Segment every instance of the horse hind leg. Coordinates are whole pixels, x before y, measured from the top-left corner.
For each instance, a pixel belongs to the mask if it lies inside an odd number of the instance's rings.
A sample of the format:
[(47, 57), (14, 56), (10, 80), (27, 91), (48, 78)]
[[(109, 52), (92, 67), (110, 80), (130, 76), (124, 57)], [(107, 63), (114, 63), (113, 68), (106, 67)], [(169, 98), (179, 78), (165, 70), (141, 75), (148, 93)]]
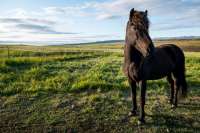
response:
[(175, 86), (175, 95), (174, 104), (176, 108), (177, 106), (178, 98), (178, 94), (180, 90), (181, 92), (179, 96), (184, 97), (186, 97), (187, 93), (187, 84), (185, 79), (185, 75), (183, 74), (181, 74), (176, 77)]
[(173, 73), (175, 80), (175, 92), (174, 103), (173, 103), (175, 108), (176, 106), (177, 108), (178, 98), (178, 94), (180, 89), (182, 89), (181, 92), (182, 90), (182, 95), (183, 93), (183, 88), (182, 87), (185, 80), (185, 78), (182, 72), (178, 71), (177, 71)]
[(177, 107), (178, 97), (179, 90), (181, 91), (180, 96), (185, 97), (187, 94), (187, 83), (185, 77), (185, 65), (183, 61), (181, 65), (180, 63), (180, 67), (176, 69), (177, 70), (173, 72), (173, 75), (175, 79), (175, 96), (174, 103), (175, 107)]
[(170, 86), (170, 99), (169, 100), (170, 104), (173, 104), (174, 96), (174, 89), (175, 81), (173, 79), (171, 74), (170, 73), (167, 77), (167, 81), (169, 82)]
[(175, 84), (175, 93), (174, 104), (173, 102), (174, 107), (177, 107), (178, 99), (178, 95), (180, 87), (180, 80), (177, 78), (176, 77)]

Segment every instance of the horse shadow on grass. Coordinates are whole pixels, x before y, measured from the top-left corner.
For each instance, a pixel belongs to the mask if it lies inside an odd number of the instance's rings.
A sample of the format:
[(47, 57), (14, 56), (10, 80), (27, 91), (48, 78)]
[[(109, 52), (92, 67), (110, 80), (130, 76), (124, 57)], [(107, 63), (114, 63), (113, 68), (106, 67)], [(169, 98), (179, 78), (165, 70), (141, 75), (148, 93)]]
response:
[[(159, 130), (166, 129), (170, 132), (176, 131), (181, 132), (195, 132), (200, 131), (200, 117), (198, 113), (199, 110), (200, 112), (200, 105), (198, 101), (200, 93), (200, 82), (196, 81), (188, 81), (189, 92), (188, 97), (185, 101), (180, 100), (178, 107), (175, 111), (169, 108), (166, 108), (170, 110), (166, 112), (165, 111), (157, 112), (152, 112), (151, 110), (151, 114), (147, 114), (147, 122), (145, 126), (147, 128), (158, 128)], [(130, 97), (130, 91), (129, 87), (125, 85), (121, 85), (119, 90), (122, 94), (122, 95), (126, 97)], [(166, 89), (165, 91), (168, 93), (170, 89), (167, 83), (162, 82), (158, 83), (162, 86), (164, 85), (164, 89)], [(124, 117), (121, 122), (122, 123), (127, 122), (130, 120), (126, 118), (128, 117)], [(105, 89), (103, 93), (106, 93), (110, 91), (114, 89)], [(149, 85), (150, 87), (154, 84), (157, 84), (155, 83), (150, 83)], [(163, 104), (168, 104), (163, 102), (161, 106), (166, 106)], [(152, 119), (148, 123), (148, 117)], [(116, 86), (109, 86), (112, 88), (118, 87)], [(164, 93), (160, 94), (158, 95), (165, 95)], [(130, 104), (125, 105), (130, 107)], [(157, 90), (154, 91), (155, 95)], [(131, 102), (129, 101), (125, 101), (129, 103)], [(127, 112), (129, 111), (128, 109)]]
[[(147, 117), (151, 118), (151, 121), (148, 123), (147, 121), (146, 127), (152, 128), (156, 128), (156, 127), (168, 129), (170, 133), (171, 132), (175, 131), (182, 132), (199, 132), (200, 130), (200, 116), (198, 112), (200, 111), (200, 105), (199, 101), (200, 97), (200, 82), (196, 81), (188, 81), (188, 86), (189, 90), (188, 93), (188, 97), (183, 101), (180, 99), (178, 106), (175, 110), (170, 110), (170, 108), (169, 107), (169, 112), (160, 112), (152, 111), (152, 114), (147, 114)], [(165, 105), (163, 104), (162, 106), (164, 107)]]
[[(169, 114), (156, 113), (152, 115), (146, 115), (152, 118), (152, 122), (146, 124), (146, 127), (151, 128), (163, 128), (168, 129), (174, 131), (174, 130), (182, 132), (187, 132), (200, 131), (200, 121), (198, 120), (194, 120), (195, 116), (191, 116), (194, 118), (188, 117), (183, 115), (183, 116), (178, 115), (176, 116)], [(194, 107), (197, 105), (193, 105), (193, 108), (198, 109), (200, 108)]]

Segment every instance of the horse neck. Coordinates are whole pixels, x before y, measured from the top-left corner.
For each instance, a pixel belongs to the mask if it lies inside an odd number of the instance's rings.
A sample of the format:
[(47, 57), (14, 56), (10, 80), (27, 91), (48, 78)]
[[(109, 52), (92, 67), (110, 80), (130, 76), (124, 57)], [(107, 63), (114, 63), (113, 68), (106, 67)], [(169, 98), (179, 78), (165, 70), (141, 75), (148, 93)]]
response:
[(139, 65), (142, 61), (143, 60), (142, 57), (141, 53), (132, 46), (128, 44), (125, 44), (124, 54), (125, 56), (125, 64), (128, 64), (133, 63), (137, 65)]
[(148, 30), (147, 29), (147, 34), (146, 32), (148, 39), (149, 39), (151, 44), (150, 44), (152, 52), (152, 55), (154, 53), (155, 49), (154, 43), (153, 42), (149, 34)]

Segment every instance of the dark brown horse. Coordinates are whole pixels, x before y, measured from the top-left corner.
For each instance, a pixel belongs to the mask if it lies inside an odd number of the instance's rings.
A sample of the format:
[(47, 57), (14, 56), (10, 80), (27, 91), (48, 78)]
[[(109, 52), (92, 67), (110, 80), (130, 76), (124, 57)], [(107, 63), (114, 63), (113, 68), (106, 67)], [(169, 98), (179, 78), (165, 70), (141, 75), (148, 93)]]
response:
[(186, 96), (187, 92), (187, 84), (185, 78), (185, 59), (183, 51), (175, 45), (171, 44), (167, 44), (155, 47), (149, 35), (148, 28), (149, 30), (149, 23), (147, 9), (145, 12), (139, 11), (135, 11), (133, 8), (130, 12), (129, 20), (127, 24), (126, 35), (124, 50), (124, 56), (125, 56), (123, 69), (125, 74), (128, 78), (128, 80), (132, 90), (132, 101), (133, 107), (131, 111), (131, 116), (136, 115), (137, 106), (136, 99), (136, 85), (140, 86), (141, 91), (140, 96), (140, 114), (139, 123), (145, 123), (144, 117), (145, 117), (144, 107), (145, 103), (146, 85), (146, 80), (154, 80), (166, 77), (171, 86), (171, 90), (170, 103), (174, 106), (172, 107), (177, 107), (177, 96), (180, 89), (182, 96)]

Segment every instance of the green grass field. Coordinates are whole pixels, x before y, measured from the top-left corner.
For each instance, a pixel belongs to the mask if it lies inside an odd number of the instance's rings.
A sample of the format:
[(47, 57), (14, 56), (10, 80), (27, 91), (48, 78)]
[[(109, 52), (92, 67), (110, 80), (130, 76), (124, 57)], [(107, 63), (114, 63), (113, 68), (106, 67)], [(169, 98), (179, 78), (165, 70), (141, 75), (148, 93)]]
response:
[(170, 105), (168, 104), (169, 86), (165, 79), (154, 81), (148, 81), (148, 85), (146, 103), (145, 109), (146, 113), (146, 125), (140, 126), (137, 125), (137, 117), (126, 119), (127, 115), (131, 108), (131, 102), (130, 91), (126, 77), (122, 74), (123, 52), (121, 45), (86, 45), (82, 46), (77, 45), (73, 46), (51, 46), (45, 47), (23, 46), (9, 46), (9, 59), (7, 49), (4, 45), (0, 49), (0, 132), (20, 132), (24, 131), (29, 132), (116, 132), (192, 132), (200, 132), (200, 52), (185, 52), (186, 58), (186, 72), (189, 89), (189, 94), (187, 99), (182, 99), (179, 103), (177, 110), (172, 110)]

